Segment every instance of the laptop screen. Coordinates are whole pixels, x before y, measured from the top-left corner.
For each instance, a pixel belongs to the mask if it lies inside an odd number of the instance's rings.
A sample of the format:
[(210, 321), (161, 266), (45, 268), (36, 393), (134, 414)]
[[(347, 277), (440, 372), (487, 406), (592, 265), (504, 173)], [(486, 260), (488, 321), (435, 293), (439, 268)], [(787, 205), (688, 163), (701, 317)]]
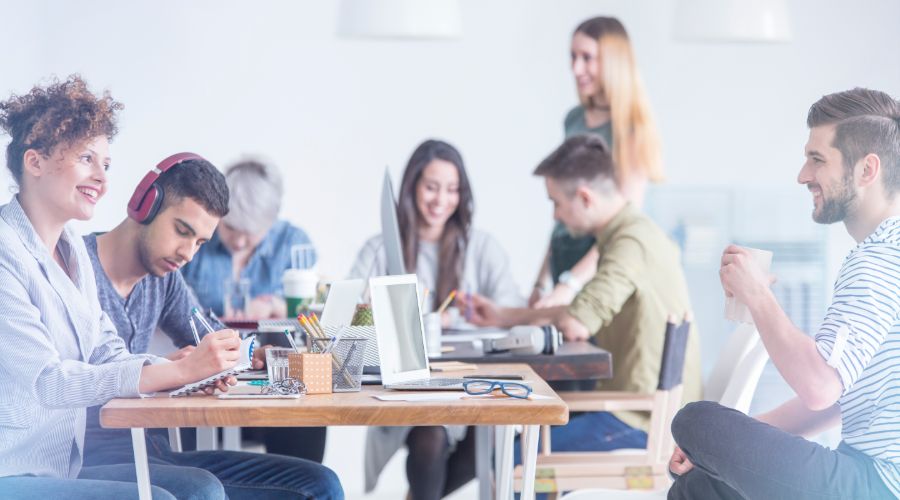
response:
[(365, 288), (365, 281), (360, 279), (354, 279), (350, 280), (342, 280), (333, 282), (330, 287), (321, 316), (321, 324), (327, 326), (349, 326), (360, 298)]
[(389, 277), (375, 278), (371, 281), (372, 302), (378, 345), (382, 378), (385, 384), (417, 379), (427, 378), (428, 368), (415, 274)]

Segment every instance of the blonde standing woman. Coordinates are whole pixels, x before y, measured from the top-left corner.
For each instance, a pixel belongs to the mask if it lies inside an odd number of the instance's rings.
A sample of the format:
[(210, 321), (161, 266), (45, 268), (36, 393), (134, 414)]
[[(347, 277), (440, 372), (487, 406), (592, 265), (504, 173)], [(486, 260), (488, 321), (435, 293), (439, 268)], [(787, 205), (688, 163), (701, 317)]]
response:
[[(611, 146), (617, 184), (627, 200), (638, 208), (642, 206), (647, 184), (663, 180), (660, 141), (627, 32), (619, 20), (612, 17), (595, 17), (582, 22), (574, 31), (571, 42), (571, 64), (580, 103), (567, 113), (564, 122), (565, 138), (580, 134), (598, 134)], [(573, 238), (561, 224), (555, 224), (549, 247), (529, 301), (531, 306), (546, 307), (569, 304), (581, 287), (595, 274), (599, 256), (593, 236)], [(545, 295), (541, 292), (552, 285), (552, 291)]]

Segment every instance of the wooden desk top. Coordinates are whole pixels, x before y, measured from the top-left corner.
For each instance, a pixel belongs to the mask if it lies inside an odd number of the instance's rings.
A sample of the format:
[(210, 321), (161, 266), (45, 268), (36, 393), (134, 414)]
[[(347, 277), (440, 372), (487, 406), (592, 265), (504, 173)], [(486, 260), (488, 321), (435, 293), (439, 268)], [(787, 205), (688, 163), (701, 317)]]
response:
[[(568, 410), (565, 404), (533, 370), (524, 364), (509, 364), (490, 367), (493, 374), (519, 374), (531, 383), (535, 394), (550, 396), (550, 399), (518, 400), (513, 398), (481, 399), (467, 399), (437, 402), (405, 402), (383, 401), (373, 398), (375, 394), (404, 394), (399, 391), (388, 391), (379, 386), (364, 386), (361, 392), (340, 393), (320, 395), (307, 395), (295, 400), (221, 400), (213, 396), (200, 395), (172, 398), (165, 394), (150, 398), (114, 399), (102, 407), (99, 420), (104, 427), (119, 428), (141, 427), (148, 428), (226, 426), (294, 426), (373, 425), (434, 425), (451, 424), (474, 425), (510, 425), (514, 424), (555, 425), (565, 424), (568, 420)], [(472, 372), (440, 373), (440, 377), (458, 377)]]
[(556, 354), (516, 355), (509, 353), (486, 354), (474, 348), (470, 342), (454, 342), (445, 335), (443, 344), (453, 346), (454, 350), (444, 354), (439, 358), (432, 358), (433, 361), (458, 361), (485, 364), (494, 364), (523, 363), (527, 364), (545, 381), (589, 380), (608, 379), (613, 377), (613, 361), (610, 353), (588, 342), (568, 342), (562, 344)]

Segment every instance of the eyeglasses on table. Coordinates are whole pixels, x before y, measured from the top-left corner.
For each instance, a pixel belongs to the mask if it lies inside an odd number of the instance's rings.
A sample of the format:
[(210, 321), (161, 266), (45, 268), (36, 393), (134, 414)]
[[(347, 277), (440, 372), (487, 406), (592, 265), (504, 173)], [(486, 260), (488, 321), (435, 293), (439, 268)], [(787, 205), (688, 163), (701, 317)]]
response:
[(463, 388), (466, 393), (472, 395), (481, 395), (488, 394), (498, 389), (504, 394), (510, 397), (523, 399), (527, 399), (532, 392), (532, 388), (528, 385), (516, 382), (507, 382), (492, 380), (484, 380), (474, 379), (463, 382)]

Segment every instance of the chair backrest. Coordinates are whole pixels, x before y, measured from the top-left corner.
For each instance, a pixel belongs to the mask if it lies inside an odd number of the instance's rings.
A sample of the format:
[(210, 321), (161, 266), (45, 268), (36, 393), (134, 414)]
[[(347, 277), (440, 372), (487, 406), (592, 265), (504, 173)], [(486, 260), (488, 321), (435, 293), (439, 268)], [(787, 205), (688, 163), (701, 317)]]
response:
[(718, 401), (721, 405), (738, 410), (747, 414), (762, 372), (769, 358), (768, 352), (762, 342), (757, 342), (734, 369), (729, 382), (724, 392)]
[(742, 323), (733, 331), (725, 346), (720, 352), (715, 364), (704, 385), (703, 392), (703, 399), (711, 401), (721, 401), (734, 373), (735, 369), (753, 348), (760, 343), (758, 334), (755, 325)]
[(647, 452), (646, 456), (648, 464), (653, 465), (665, 463), (671, 454), (674, 447), (674, 441), (669, 430), (675, 414), (681, 405), (682, 393), (682, 380), (688, 336), (690, 332), (690, 322), (685, 320), (679, 326), (669, 319), (666, 327), (658, 386), (657, 390), (654, 396), (654, 402), (649, 425), (648, 434)]
[(658, 390), (667, 391), (682, 383), (682, 379), (684, 366), (688, 335), (690, 331), (690, 322), (685, 320), (679, 326), (672, 322), (667, 322), (660, 371), (658, 386)]

